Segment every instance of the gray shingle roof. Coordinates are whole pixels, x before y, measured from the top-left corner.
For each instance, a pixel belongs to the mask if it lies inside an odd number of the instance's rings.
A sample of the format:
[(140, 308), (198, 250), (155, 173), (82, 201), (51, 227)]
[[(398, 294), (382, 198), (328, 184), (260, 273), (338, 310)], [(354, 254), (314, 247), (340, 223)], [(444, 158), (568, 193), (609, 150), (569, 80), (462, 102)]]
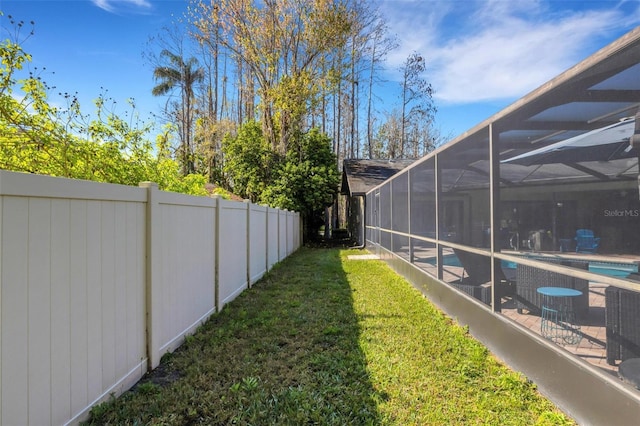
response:
[(343, 167), (341, 193), (347, 195), (363, 195), (370, 190), (413, 163), (416, 160), (374, 160), (348, 159), (343, 161)]

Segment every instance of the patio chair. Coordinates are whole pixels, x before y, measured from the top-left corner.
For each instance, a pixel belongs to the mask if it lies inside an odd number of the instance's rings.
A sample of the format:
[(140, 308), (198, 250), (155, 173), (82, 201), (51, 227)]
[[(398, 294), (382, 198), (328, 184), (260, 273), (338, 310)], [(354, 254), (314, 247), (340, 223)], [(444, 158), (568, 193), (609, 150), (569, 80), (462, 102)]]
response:
[[(491, 305), (491, 287), (490, 283), (491, 277), (491, 258), (487, 256), (461, 250), (453, 249), (454, 252), (465, 270), (467, 277), (463, 279), (459, 282), (451, 283), (452, 286), (480, 300), (487, 305)], [(496, 277), (498, 281), (505, 284), (498, 287), (499, 292), (506, 291), (502, 288), (509, 284), (501, 267), (496, 268), (496, 269)], [(496, 260), (496, 264), (500, 265), (499, 260)]]
[(596, 253), (600, 243), (600, 237), (595, 237), (593, 231), (589, 229), (578, 229), (576, 232), (575, 242), (576, 240), (576, 252), (583, 253)]
[(481, 285), (491, 280), (491, 270), (490, 257), (453, 248), (453, 250), (456, 256), (459, 260), (468, 276), (468, 277), (463, 280), (463, 283), (469, 285)]

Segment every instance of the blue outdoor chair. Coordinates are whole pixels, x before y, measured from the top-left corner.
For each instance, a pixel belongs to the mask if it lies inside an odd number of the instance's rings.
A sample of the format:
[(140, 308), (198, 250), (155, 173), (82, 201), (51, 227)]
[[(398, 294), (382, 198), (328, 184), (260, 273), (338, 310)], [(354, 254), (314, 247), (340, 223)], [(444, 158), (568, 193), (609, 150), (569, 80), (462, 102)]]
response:
[(578, 229), (576, 232), (575, 242), (576, 240), (576, 252), (585, 253), (596, 253), (600, 243), (601, 238), (595, 237), (593, 231), (589, 229)]

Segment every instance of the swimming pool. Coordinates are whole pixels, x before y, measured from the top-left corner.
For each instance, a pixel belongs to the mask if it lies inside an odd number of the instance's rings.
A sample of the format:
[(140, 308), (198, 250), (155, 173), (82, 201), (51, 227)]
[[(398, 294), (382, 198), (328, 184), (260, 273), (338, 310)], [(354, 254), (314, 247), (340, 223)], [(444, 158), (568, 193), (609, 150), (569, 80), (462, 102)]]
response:
[[(629, 263), (596, 262), (590, 261), (587, 269), (592, 272), (615, 277), (625, 278), (634, 273), (638, 273), (638, 265)], [(515, 270), (518, 265), (514, 262), (502, 260), (501, 265), (503, 270)]]
[(588, 268), (590, 272), (598, 273), (611, 276), (624, 278), (628, 277), (632, 273), (638, 273), (638, 264), (620, 264), (605, 262), (590, 262)]
[[(445, 254), (447, 255), (443, 255), (443, 266), (451, 266), (462, 267), (463, 265), (455, 254)], [(430, 258), (426, 259), (426, 263), (428, 263), (435, 266), (436, 264), (436, 260), (435, 256)]]
[[(634, 273), (638, 273), (638, 265), (630, 263), (619, 263), (605, 262), (589, 261), (588, 271), (610, 276), (625, 278)], [(443, 266), (450, 266), (461, 267), (463, 266), (458, 257), (454, 254), (447, 254), (443, 256)], [(501, 266), (506, 275), (515, 276), (515, 270), (517, 266), (516, 262), (501, 260)], [(436, 258), (430, 258), (425, 261), (432, 265), (436, 264)]]

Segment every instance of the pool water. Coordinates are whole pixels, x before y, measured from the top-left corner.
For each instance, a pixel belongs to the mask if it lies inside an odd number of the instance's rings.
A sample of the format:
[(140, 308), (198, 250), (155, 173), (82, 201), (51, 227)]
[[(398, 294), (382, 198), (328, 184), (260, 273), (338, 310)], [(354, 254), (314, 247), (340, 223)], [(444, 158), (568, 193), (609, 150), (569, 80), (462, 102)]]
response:
[(638, 273), (638, 266), (635, 264), (615, 264), (603, 262), (589, 262), (589, 271), (591, 272), (598, 273), (611, 276), (624, 278), (628, 277), (632, 273)]
[[(589, 262), (589, 271), (605, 275), (624, 278), (628, 277), (632, 273), (638, 273), (638, 264), (618, 264), (606, 262)], [(455, 254), (448, 254), (443, 256), (443, 265), (461, 267), (463, 266), (458, 258)], [(514, 270), (513, 274), (515, 277), (515, 270), (517, 266), (516, 262), (502, 260), (501, 265), (503, 270)], [(435, 258), (430, 258), (426, 262), (433, 265), (437, 264)]]
[[(454, 254), (446, 254), (448, 255), (443, 255), (443, 266), (451, 266), (462, 267), (462, 265), (460, 261), (456, 255)], [(426, 262), (432, 265), (436, 265), (436, 258), (430, 258), (426, 260)]]
[[(620, 264), (605, 262), (590, 262), (588, 268), (590, 272), (592, 272), (615, 277), (625, 278), (634, 273), (638, 273), (638, 264)], [(515, 270), (518, 265), (514, 262), (502, 260), (501, 265), (503, 270)]]
[(504, 269), (516, 269), (517, 265), (517, 263), (515, 262), (503, 260), (501, 262), (501, 267)]

